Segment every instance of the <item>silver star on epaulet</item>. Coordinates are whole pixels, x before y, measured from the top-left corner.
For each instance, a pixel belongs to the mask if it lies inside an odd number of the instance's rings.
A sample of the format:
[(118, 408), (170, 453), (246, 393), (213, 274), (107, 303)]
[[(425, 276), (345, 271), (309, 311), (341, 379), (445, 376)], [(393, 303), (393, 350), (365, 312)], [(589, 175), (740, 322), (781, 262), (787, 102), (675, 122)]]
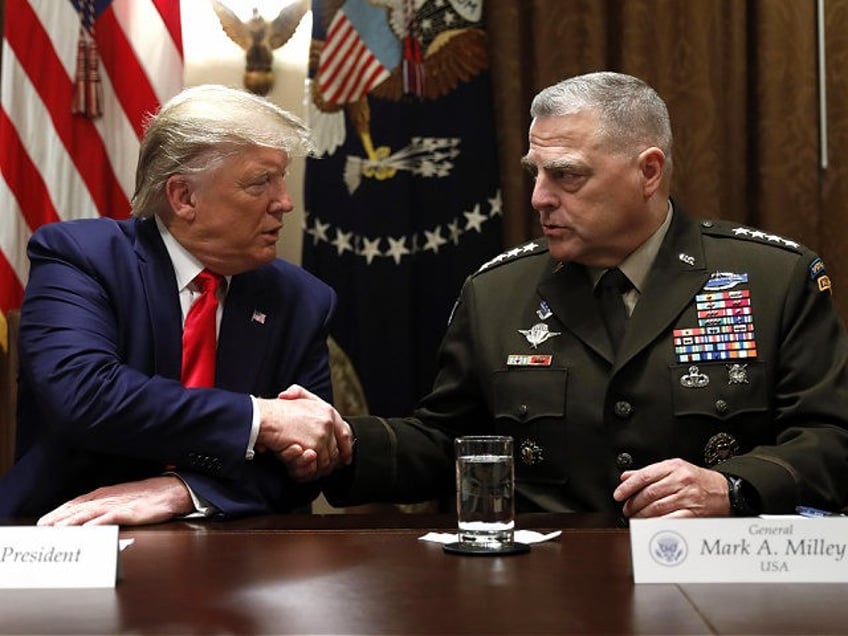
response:
[(744, 227), (739, 227), (732, 230), (735, 235), (745, 237), (749, 237), (755, 239), (763, 240), (796, 249), (800, 247), (799, 243), (795, 242), (774, 234), (770, 234), (762, 231)]
[(540, 246), (533, 241), (522, 246), (517, 247), (502, 253), (483, 264), (477, 271), (478, 273), (504, 261), (514, 258), (523, 254), (532, 252)]

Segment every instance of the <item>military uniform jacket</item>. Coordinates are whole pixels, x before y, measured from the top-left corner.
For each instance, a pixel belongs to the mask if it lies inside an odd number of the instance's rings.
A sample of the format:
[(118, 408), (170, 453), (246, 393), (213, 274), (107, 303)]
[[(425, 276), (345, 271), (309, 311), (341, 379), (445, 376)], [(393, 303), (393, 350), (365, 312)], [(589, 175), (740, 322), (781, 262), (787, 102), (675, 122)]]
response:
[(615, 359), (585, 268), (552, 260), (542, 239), (514, 249), (485, 265), (466, 281), (439, 353), (439, 372), (432, 391), (409, 419), (351, 418), (359, 444), (350, 485), (328, 489), (329, 500), (347, 504), (365, 500), (412, 501), (446, 494), (453, 486), (452, 437), (466, 434), (505, 434), (515, 437), (517, 507), (528, 510), (616, 512), (612, 494), (622, 471), (674, 457), (744, 478), (758, 491), (764, 512), (791, 512), (799, 503), (837, 510), (845, 504), (848, 491), (848, 392), (846, 332), (831, 301), (830, 284), (820, 258), (795, 242), (726, 222), (692, 221), (678, 207), (631, 317)]

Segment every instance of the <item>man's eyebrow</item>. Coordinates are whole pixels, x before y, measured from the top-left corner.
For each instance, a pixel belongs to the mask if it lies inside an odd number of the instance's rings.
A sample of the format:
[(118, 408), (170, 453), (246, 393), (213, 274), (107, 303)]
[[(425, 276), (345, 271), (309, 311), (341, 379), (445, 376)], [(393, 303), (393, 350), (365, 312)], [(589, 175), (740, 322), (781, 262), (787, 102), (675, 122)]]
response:
[(542, 164), (542, 168), (546, 170), (554, 170), (577, 171), (581, 165), (572, 158), (566, 157), (562, 157), (560, 158), (555, 158)]
[(548, 171), (561, 171), (578, 172), (580, 169), (580, 164), (576, 162), (571, 158), (555, 158), (544, 162), (539, 166), (529, 158), (529, 155), (526, 155), (520, 159), (522, 167), (534, 173), (540, 169)]

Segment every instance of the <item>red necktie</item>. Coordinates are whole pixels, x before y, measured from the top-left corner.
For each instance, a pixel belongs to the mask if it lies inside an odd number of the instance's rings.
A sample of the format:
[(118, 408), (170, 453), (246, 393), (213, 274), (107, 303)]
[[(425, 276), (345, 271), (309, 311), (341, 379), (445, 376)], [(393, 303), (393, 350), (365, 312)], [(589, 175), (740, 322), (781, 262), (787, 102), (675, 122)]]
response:
[(217, 290), (221, 280), (220, 276), (203, 269), (193, 281), (201, 293), (191, 306), (186, 317), (183, 334), (182, 383), (187, 387), (214, 387), (216, 352), (216, 314), (218, 305)]

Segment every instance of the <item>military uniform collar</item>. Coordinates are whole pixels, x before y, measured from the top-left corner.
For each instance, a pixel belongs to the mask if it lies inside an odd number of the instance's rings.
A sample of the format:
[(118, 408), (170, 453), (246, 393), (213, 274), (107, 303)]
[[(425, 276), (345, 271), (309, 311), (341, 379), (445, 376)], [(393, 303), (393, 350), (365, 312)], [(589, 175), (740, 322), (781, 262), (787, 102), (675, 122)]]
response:
[[(641, 294), (657, 255), (670, 226), (673, 214), (673, 205), (669, 199), (665, 219), (658, 229), (642, 244), (622, 261), (618, 266), (631, 282), (636, 292)], [(593, 288), (597, 285), (598, 280), (608, 270), (601, 268), (587, 268)]]

